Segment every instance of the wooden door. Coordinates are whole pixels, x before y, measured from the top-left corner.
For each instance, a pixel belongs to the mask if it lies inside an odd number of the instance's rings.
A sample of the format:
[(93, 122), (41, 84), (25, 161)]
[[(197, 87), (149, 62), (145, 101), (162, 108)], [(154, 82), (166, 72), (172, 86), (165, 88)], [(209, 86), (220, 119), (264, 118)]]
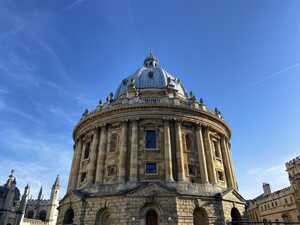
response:
[(146, 217), (146, 225), (158, 225), (158, 218), (157, 213), (153, 210), (151, 210), (147, 212)]

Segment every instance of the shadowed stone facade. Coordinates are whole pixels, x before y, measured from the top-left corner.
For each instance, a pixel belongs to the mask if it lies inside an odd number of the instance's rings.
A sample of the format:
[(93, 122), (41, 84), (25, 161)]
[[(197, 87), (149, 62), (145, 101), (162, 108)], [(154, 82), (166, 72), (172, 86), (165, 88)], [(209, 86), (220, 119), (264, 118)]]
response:
[(203, 224), (222, 224), (226, 221), (241, 219), (244, 212), (245, 201), (238, 193), (230, 146), (231, 131), (218, 110), (211, 111), (207, 108), (202, 99), (198, 102), (192, 93), (188, 94), (179, 79), (174, 77), (160, 67), (158, 60), (151, 54), (144, 60), (144, 66), (135, 73), (122, 81), (114, 97), (111, 93), (107, 98), (105, 103), (100, 102), (94, 111), (90, 112), (86, 111), (80, 121), (74, 129), (74, 152), (67, 193), (60, 202), (58, 220), (57, 224), (114, 225), (124, 224), (133, 225), (155, 225), (178, 224), (182, 225)]
[(14, 175), (12, 171), (4, 185), (0, 187), (0, 225), (55, 225), (57, 221), (58, 211), (57, 209), (58, 205), (58, 196), (60, 188), (59, 176), (58, 175), (52, 187), (50, 199), (43, 199), (42, 194), (42, 188), (41, 188), (37, 199), (28, 198), (30, 189), (28, 184), (25, 188), (23, 194), (21, 198), (20, 192), (16, 185), (16, 179)]

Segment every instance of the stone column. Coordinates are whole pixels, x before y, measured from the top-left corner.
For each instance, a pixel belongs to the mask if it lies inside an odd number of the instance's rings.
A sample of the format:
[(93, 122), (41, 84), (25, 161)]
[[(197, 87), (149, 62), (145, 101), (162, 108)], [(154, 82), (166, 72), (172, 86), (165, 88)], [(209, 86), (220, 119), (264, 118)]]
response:
[(76, 186), (79, 174), (79, 170), (81, 158), (82, 146), (82, 142), (80, 137), (75, 145), (75, 149), (74, 152), (72, 166), (69, 181), (68, 187), (68, 191), (70, 191), (76, 189)]
[(229, 156), (228, 150), (226, 146), (226, 141), (224, 135), (221, 139), (221, 148), (223, 163), (224, 168), (226, 177), (227, 185), (232, 188), (234, 187), (234, 180), (232, 176), (233, 176), (231, 169), (230, 161)]
[(78, 142), (74, 144), (73, 147), (73, 155), (70, 171), (68, 182), (67, 192), (70, 192), (68, 191), (72, 190), (72, 186), (74, 178), (74, 169), (76, 161), (76, 158)]
[(104, 172), (105, 164), (106, 147), (107, 143), (107, 130), (106, 126), (102, 126), (101, 129), (99, 146), (98, 147), (97, 167), (96, 170), (96, 183), (103, 183)]
[(184, 156), (183, 151), (184, 147), (183, 149), (182, 131), (182, 126), (180, 121), (176, 121), (175, 127), (176, 131), (176, 144), (177, 148), (176, 151), (177, 167), (178, 167), (177, 171), (178, 175), (178, 181), (185, 181), (186, 178), (185, 173)]
[(237, 184), (236, 178), (235, 175), (235, 171), (232, 158), (231, 149), (230, 149), (228, 140), (224, 143), (226, 143), (226, 147), (227, 151), (230, 164), (229, 163), (230, 167), (230, 168), (233, 180), (233, 187), (234, 189), (238, 189)]
[(209, 132), (209, 128), (207, 127), (205, 127), (204, 138), (205, 148), (205, 152), (207, 165), (208, 175), (210, 183), (215, 184), (217, 183), (216, 170), (215, 171), (214, 159), (213, 155), (211, 142)]
[(165, 178), (167, 182), (171, 182), (174, 181), (173, 174), (172, 165), (172, 161), (171, 144), (170, 127), (169, 121), (165, 119), (164, 124), (164, 151), (165, 169)]
[(87, 176), (87, 181), (89, 184), (94, 183), (96, 165), (97, 157), (97, 150), (99, 139), (99, 130), (97, 127), (95, 131), (94, 130), (93, 139), (91, 145), (90, 159), (89, 160)]
[(127, 122), (122, 122), (121, 129), (120, 141), (119, 154), (119, 183), (125, 183), (126, 169), (126, 163), (127, 145)]
[(209, 183), (207, 168), (206, 158), (205, 153), (204, 145), (202, 133), (202, 129), (201, 125), (198, 125), (196, 128), (196, 137), (198, 152), (199, 165), (200, 169), (200, 174), (202, 183)]
[(132, 123), (131, 142), (130, 162), (130, 179), (129, 177), (130, 182), (136, 182), (138, 179), (138, 122), (137, 120), (133, 120)]

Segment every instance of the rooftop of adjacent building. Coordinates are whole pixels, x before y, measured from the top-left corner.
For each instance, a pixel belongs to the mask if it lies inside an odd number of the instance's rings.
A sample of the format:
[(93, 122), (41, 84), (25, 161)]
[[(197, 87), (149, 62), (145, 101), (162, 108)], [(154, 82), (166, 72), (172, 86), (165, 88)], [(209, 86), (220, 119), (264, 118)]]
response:
[[(5, 199), (9, 190), (13, 190), (14, 192), (14, 201), (20, 201), (21, 197), (21, 195), (20, 191), (17, 186), (16, 178), (14, 174), (14, 170), (11, 170), (10, 174), (5, 184), (0, 186), (0, 202), (1, 204), (1, 199)], [(36, 199), (33, 199), (32, 194), (31, 196), (28, 200), (28, 204), (36, 204), (47, 205), (49, 202), (50, 204), (50, 198), (48, 199), (44, 199), (43, 196), (43, 191), (42, 187), (41, 187), (37, 197)], [(52, 188), (56, 187), (59, 188), (60, 186), (60, 181), (59, 176), (58, 174), (52, 187)], [(28, 184), (25, 188), (29, 189), (29, 188)]]
[(16, 179), (14, 175), (14, 170), (11, 170), (10, 175), (9, 175), (7, 180), (4, 185), (1, 185), (0, 188), (0, 199), (2, 199), (6, 198), (7, 195), (10, 190), (13, 190), (14, 194), (14, 201), (19, 201), (20, 199), (20, 190), (17, 188), (16, 183), (17, 185)]
[[(258, 207), (260, 205), (271, 203), (272, 206), (272, 203), (281, 199), (284, 199), (284, 205), (290, 205), (291, 203), (291, 198), (293, 198), (293, 190), (291, 186), (272, 192), (269, 184), (267, 183), (263, 183), (264, 193), (261, 194), (255, 198), (247, 201), (247, 203), (250, 209)], [(265, 189), (266, 186), (270, 189), (268, 190)], [(274, 207), (280, 206), (276, 204)]]
[(291, 160), (286, 163), (286, 168), (289, 169), (290, 167), (294, 167), (296, 165), (300, 166), (300, 156), (299, 156), (295, 157), (295, 158)]

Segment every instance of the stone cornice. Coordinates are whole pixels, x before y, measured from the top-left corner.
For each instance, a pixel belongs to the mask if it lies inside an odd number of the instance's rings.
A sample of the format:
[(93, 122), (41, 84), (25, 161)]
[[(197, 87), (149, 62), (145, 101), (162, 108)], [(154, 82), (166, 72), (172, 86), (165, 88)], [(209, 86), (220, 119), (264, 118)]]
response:
[(104, 124), (107, 124), (124, 121), (136, 120), (137, 118), (142, 119), (162, 119), (180, 120), (185, 122), (189, 122), (199, 124), (199, 123), (205, 126), (209, 126), (213, 130), (222, 133), (230, 138), (231, 134), (230, 129), (226, 123), (215, 115), (210, 112), (195, 109), (182, 105), (158, 104), (135, 104), (133, 105), (127, 105), (115, 106), (111, 108), (93, 113), (89, 115), (78, 123), (74, 129), (73, 134), (74, 139), (98, 127), (100, 127)]

